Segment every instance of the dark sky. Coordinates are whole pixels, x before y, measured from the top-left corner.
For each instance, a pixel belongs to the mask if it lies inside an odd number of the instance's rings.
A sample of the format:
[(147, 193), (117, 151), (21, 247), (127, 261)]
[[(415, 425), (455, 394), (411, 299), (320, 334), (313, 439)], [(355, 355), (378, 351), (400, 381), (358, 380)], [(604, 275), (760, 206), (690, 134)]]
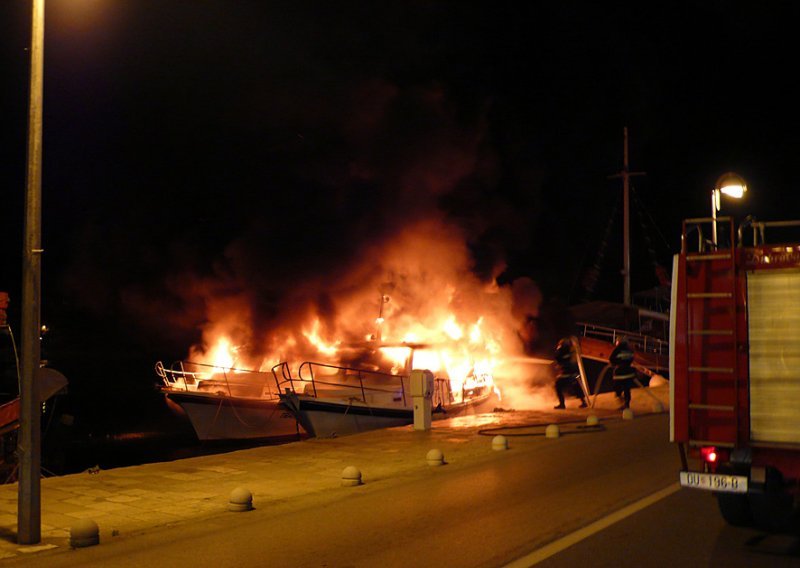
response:
[[(678, 246), (680, 218), (709, 215), (710, 188), (721, 173), (732, 169), (747, 178), (751, 190), (744, 204), (724, 203), (724, 213), (768, 219), (797, 217), (794, 183), (798, 145), (797, 17), (793, 2), (751, 3), (718, 1), (620, 4), (600, 2), (335, 2), (211, 0), (47, 0), (45, 69), (43, 204), (43, 319), (53, 327), (53, 349), (73, 367), (182, 356), (193, 339), (203, 310), (182, 292), (188, 282), (214, 282), (215, 294), (242, 280), (260, 288), (260, 307), (267, 320), (293, 283), (337, 271), (367, 241), (384, 238), (410, 218), (433, 211), (462, 229), (481, 278), (533, 276), (549, 301), (575, 302), (583, 272), (595, 257), (622, 185), (606, 178), (622, 168), (622, 127), (629, 127), (631, 167), (648, 173), (634, 182), (657, 260), (666, 266)], [(0, 288), (9, 290), (18, 311), (25, 165), (29, 1), (5, 0), (0, 4), (0, 169), (2, 256)], [(619, 218), (611, 234), (600, 296), (621, 296)], [(656, 285), (635, 214), (634, 290)]]

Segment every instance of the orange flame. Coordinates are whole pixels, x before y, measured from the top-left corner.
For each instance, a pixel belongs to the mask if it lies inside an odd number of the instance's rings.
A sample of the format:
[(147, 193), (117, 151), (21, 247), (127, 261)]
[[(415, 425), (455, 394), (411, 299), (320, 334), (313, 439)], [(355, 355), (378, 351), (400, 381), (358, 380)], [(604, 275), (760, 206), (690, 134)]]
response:
[(222, 371), (230, 369), (234, 366), (235, 358), (235, 350), (231, 345), (230, 340), (224, 337), (218, 339), (216, 344), (211, 350), (208, 359), (211, 365), (217, 370)]
[(317, 348), (319, 352), (325, 355), (331, 356), (336, 354), (341, 343), (341, 341), (336, 341), (332, 343), (326, 343), (320, 336), (320, 320), (316, 319), (313, 323), (310, 331), (303, 331), (303, 335)]
[[(344, 346), (357, 343), (374, 345), (393, 374), (404, 374), (412, 369), (426, 369), (449, 378), (452, 392), (459, 396), (475, 388), (497, 389), (495, 371), (506, 359), (523, 355), (518, 333), (523, 314), (531, 312), (512, 305), (511, 288), (480, 282), (470, 271), (469, 254), (459, 234), (440, 223), (423, 221), (408, 227), (392, 241), (375, 244), (360, 251), (363, 261), (351, 264), (350, 269), (324, 282), (325, 310), (317, 305), (321, 284), (299, 285), (292, 300), (276, 316), (269, 333), (262, 331), (259, 340), (246, 323), (252, 319), (248, 298), (227, 297), (209, 301), (209, 323), (203, 330), (204, 344), (214, 346), (203, 354), (203, 361), (219, 369), (238, 367), (267, 370), (280, 361), (287, 361), (293, 369), (306, 360), (339, 363), (338, 359), (347, 355)], [(414, 350), (414, 361), (409, 362), (410, 347), (396, 347), (404, 343), (431, 346)]]

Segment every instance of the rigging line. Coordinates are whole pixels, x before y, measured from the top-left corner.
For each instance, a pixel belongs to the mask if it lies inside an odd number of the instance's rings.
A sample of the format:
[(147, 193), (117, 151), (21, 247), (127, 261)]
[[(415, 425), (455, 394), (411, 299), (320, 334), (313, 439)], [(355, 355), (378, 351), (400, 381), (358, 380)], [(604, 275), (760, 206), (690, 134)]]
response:
[[(603, 237), (593, 263), (590, 268), (584, 270), (590, 247), (584, 247), (584, 251), (573, 281), (571, 288), (574, 292), (578, 287), (580, 291), (580, 302), (588, 302), (594, 290), (593, 286), (595, 285), (599, 277), (605, 243), (613, 225), (619, 203), (619, 197), (618, 197), (606, 222), (606, 227), (603, 233)], [(574, 294), (570, 292), (570, 304)], [(588, 290), (589, 286), (592, 290)]]
[(655, 221), (647, 208), (645, 208), (643, 203), (636, 192), (635, 188), (631, 184), (631, 188), (634, 198), (640, 209), (644, 211), (657, 233), (659, 235), (667, 250), (671, 252), (671, 248), (667, 240), (664, 236), (659, 227)]
[(583, 267), (586, 261), (586, 258), (588, 254), (588, 249), (585, 249), (577, 270), (575, 272), (572, 283), (570, 288), (570, 292), (568, 298), (568, 303), (572, 304), (575, 294), (575, 290), (580, 287), (581, 291), (583, 289), (582, 284)]
[(570, 288), (570, 293), (568, 297), (568, 301), (571, 305), (572, 301), (574, 292), (578, 287), (580, 281), (581, 283), (583, 279), (583, 268), (586, 262), (586, 259), (589, 253), (589, 247), (584, 247), (583, 253), (580, 262), (573, 278), (572, 284)]
[(637, 205), (636, 210), (637, 216), (640, 226), (644, 243), (659, 286), (669, 286), (669, 277), (667, 271), (660, 263), (651, 238), (650, 233), (644, 219), (644, 214), (646, 210), (638, 196), (634, 193), (635, 198), (634, 201)]
[(655, 266), (659, 264), (656, 252), (653, 247), (652, 239), (650, 237), (650, 233), (647, 229), (641, 207), (637, 207), (636, 212), (642, 234), (642, 238), (644, 242), (645, 247), (650, 258), (651, 263)]
[[(583, 281), (587, 279), (583, 269), (586, 263), (586, 259), (589, 254), (590, 247), (583, 247), (583, 252), (579, 263), (575, 272), (568, 297), (568, 302), (571, 304), (577, 288), (583, 289)], [(616, 213), (616, 209), (618, 204), (618, 200), (612, 212), (611, 217), (608, 223), (613, 223), (613, 219)], [(585, 301), (582, 297), (580, 301)], [(583, 296), (586, 294), (580, 294)]]
[(608, 246), (608, 242), (620, 204), (620, 196), (618, 195), (605, 227), (604, 233), (593, 264), (583, 275), (581, 285), (583, 292), (581, 300), (583, 302), (589, 301), (599, 280)]

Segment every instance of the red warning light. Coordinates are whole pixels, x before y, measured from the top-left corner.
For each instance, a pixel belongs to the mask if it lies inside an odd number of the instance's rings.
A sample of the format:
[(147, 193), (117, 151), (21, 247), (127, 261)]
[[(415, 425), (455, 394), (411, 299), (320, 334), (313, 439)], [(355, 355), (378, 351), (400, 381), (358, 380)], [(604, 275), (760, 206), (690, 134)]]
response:
[(701, 447), (701, 456), (704, 461), (710, 464), (713, 464), (717, 462), (718, 456), (717, 452), (715, 447)]

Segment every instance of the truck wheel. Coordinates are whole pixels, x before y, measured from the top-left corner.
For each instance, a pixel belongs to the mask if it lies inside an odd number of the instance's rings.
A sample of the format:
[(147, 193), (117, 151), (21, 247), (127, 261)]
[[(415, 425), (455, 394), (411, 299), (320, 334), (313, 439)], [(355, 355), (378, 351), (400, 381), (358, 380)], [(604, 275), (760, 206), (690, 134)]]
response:
[(726, 493), (718, 493), (716, 496), (719, 509), (722, 516), (728, 524), (739, 527), (753, 526), (754, 519), (748, 499), (747, 495)]
[(772, 532), (781, 530), (787, 528), (792, 520), (795, 512), (793, 496), (787, 493), (779, 493), (750, 494), (749, 499), (750, 508), (756, 525), (763, 530)]
[(763, 530), (770, 531), (779, 531), (787, 528), (792, 521), (795, 515), (794, 495), (787, 491), (787, 485), (780, 471), (773, 467), (767, 467), (763, 492), (749, 494), (749, 503), (756, 525)]

